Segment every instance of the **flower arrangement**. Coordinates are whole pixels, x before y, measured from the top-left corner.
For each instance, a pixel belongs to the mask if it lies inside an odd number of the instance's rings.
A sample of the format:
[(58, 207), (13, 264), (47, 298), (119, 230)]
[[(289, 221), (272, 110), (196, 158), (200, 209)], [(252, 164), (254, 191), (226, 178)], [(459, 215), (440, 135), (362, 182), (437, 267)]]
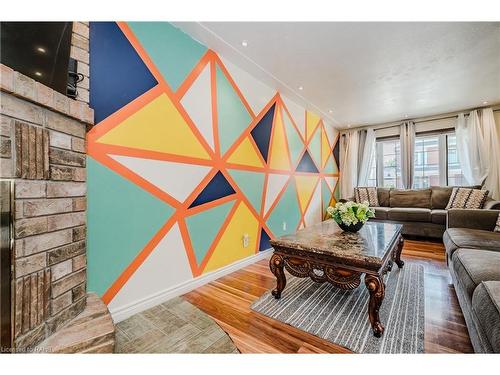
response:
[(327, 212), (343, 230), (352, 230), (352, 228), (356, 231), (360, 229), (368, 220), (370, 218), (375, 217), (375, 212), (373, 208), (370, 208), (368, 202), (358, 203), (350, 201), (343, 203), (338, 203), (333, 207), (328, 207)]

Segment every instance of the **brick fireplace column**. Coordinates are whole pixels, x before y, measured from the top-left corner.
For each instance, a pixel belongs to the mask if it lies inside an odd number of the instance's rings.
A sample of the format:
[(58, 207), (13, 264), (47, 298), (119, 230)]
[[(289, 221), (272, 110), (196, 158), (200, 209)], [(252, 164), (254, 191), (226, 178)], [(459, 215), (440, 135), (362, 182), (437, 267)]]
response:
[(13, 253), (14, 273), (13, 307), (14, 311), (14, 347), (19, 351), (32, 347), (51, 335), (84, 310), (86, 303), (86, 169), (85, 143), (86, 131), (93, 123), (93, 110), (88, 106), (89, 92), (89, 61), (88, 24), (74, 22), (71, 55), (79, 61), (79, 71), (86, 76), (78, 89), (80, 95), (75, 101), (19, 73), (4, 65), (0, 65), (1, 84), (0, 178), (14, 180), (15, 217), (14, 222), (14, 249)]

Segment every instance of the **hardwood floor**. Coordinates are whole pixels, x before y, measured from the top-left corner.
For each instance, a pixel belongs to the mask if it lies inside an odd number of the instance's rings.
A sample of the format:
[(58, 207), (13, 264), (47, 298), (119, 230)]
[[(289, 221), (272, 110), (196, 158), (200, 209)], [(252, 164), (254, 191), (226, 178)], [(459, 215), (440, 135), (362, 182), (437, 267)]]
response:
[[(245, 268), (214, 281), (185, 295), (186, 299), (211, 316), (231, 337), (241, 353), (347, 353), (351, 351), (278, 321), (266, 317), (252, 311), (249, 306), (262, 295), (275, 286), (275, 279), (268, 267), (268, 260), (262, 260)], [(425, 353), (469, 353), (473, 351), (460, 307), (458, 303), (445, 260), (444, 246), (440, 243), (409, 240), (405, 240), (402, 258), (407, 262), (415, 262), (423, 265), (425, 269)]]

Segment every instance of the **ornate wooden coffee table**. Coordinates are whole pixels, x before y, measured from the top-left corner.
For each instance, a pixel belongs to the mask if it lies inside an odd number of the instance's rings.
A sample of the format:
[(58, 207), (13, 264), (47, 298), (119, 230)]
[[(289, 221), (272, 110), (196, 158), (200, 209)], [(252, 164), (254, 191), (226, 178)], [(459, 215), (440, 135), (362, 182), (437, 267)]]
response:
[(405, 263), (400, 259), (403, 244), (403, 238), (401, 234), (402, 225), (376, 222), (367, 222), (360, 231), (356, 233), (343, 232), (332, 219), (324, 222), (303, 229), (292, 235), (286, 235), (271, 241), (274, 251), (270, 261), (270, 269), (277, 279), (277, 287), (271, 292), (275, 298), (279, 299), (286, 285), (285, 269), (295, 277), (310, 277), (314, 282), (322, 283), (326, 281), (339, 288), (349, 290), (357, 288), (361, 282), (361, 275), (365, 274), (364, 281), (370, 295), (368, 310), (369, 319), (375, 336), (379, 337), (384, 333), (384, 328), (379, 319), (379, 310), (385, 295), (385, 286), (382, 276), (391, 269), (394, 261), (401, 269)]

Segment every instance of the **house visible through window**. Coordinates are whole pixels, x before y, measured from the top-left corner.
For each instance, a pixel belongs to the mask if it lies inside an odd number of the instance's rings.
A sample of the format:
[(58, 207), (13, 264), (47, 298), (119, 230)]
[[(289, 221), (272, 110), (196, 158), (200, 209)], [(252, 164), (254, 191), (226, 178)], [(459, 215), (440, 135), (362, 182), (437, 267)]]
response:
[(395, 139), (381, 140), (376, 141), (376, 151), (375, 156), (376, 160), (372, 163), (373, 167), (369, 178), (370, 180), (374, 174), (376, 177), (376, 185), (382, 187), (389, 187), (398, 188), (402, 186), (401, 175), (401, 166), (400, 143), (399, 138)]
[(463, 186), (467, 185), (467, 181), (466, 181), (461, 169), (459, 162), (457, 151), (456, 138), (455, 134), (448, 134), (447, 137), (447, 184), (450, 186)]
[(414, 175), (413, 188), (426, 188), (432, 186), (437, 186), (441, 185), (440, 176), (440, 169), (439, 164), (440, 160), (439, 147), (440, 135), (431, 135), (427, 136), (417, 136), (415, 140), (414, 167)]
[(413, 188), (426, 188), (432, 186), (464, 186), (466, 182), (461, 170), (458, 157), (456, 143), (456, 137), (454, 132), (443, 132), (443, 133), (427, 135), (417, 135), (415, 143), (415, 160), (414, 181)]
[[(447, 131), (442, 133), (422, 134), (417, 134), (415, 139), (414, 162), (414, 177), (413, 188), (426, 188), (432, 186), (462, 186), (467, 184), (460, 167), (456, 144), (456, 137), (454, 132)], [(367, 186), (402, 188), (401, 171), (400, 138), (392, 138), (390, 139), (380, 139), (376, 141), (376, 147), (368, 177)]]

